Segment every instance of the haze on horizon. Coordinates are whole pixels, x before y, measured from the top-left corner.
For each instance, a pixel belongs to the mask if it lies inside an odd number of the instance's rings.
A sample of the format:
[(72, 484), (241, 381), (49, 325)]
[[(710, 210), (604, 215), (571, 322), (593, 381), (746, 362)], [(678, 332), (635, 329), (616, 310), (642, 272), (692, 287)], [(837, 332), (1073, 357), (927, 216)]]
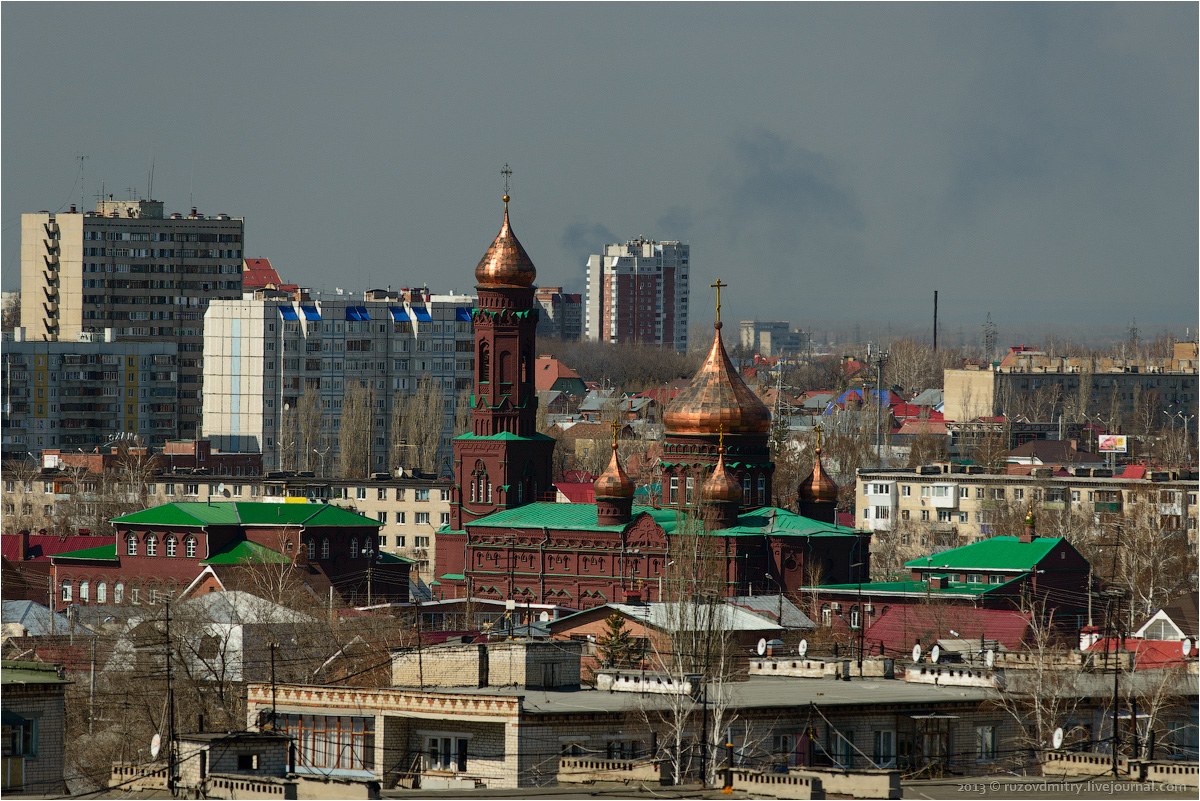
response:
[(934, 289), (940, 290), (942, 334), (974, 336), (988, 312), (1001, 330), (1124, 328), (1134, 318), (1146, 336), (1196, 329), (1200, 291), (1197, 238), (1197, 5), (1180, 3), (1044, 4), (90, 4), (4, 3), (2, 21), (2, 285), (20, 287), (20, 213), (94, 206), (96, 192), (145, 196), (149, 167), (154, 164), (153, 196), (172, 210), (246, 217), (246, 257), (269, 257), (286, 280), (317, 288), (428, 285), (436, 292), (472, 292), (472, 269), (500, 226), (503, 164), (512, 165), (512, 224), (539, 270), (539, 283), (583, 291), (585, 259), (602, 245), (643, 235), (692, 245), (692, 323), (712, 315), (706, 286), (719, 276), (732, 285), (722, 296), (725, 319), (847, 320), (928, 331)]

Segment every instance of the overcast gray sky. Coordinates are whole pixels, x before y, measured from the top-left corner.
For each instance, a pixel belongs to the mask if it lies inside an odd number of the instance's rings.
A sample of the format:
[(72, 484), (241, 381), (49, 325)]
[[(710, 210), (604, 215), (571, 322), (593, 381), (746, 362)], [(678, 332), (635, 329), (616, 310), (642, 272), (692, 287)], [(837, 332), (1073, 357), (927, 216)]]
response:
[(708, 284), (719, 276), (732, 285), (722, 298), (729, 319), (864, 320), (925, 324), (937, 288), (945, 327), (976, 330), (987, 312), (1002, 326), (1137, 321), (1145, 332), (1196, 325), (1198, 304), (1197, 197), (1197, 4), (445, 4), (66, 4), (5, 2), (2, 7), (2, 286), (19, 287), (19, 214), (80, 202), (79, 155), (86, 154), (84, 192), (90, 207), (102, 181), (115, 196), (144, 195), (151, 156), (156, 160), (153, 194), (172, 210), (245, 216), (247, 257), (268, 257), (286, 279), (322, 288), (424, 284), (436, 291), (471, 291), (473, 268), (501, 223), (502, 165), (512, 165), (512, 225), (539, 269), (539, 283), (582, 292), (585, 257), (602, 243), (639, 236), (684, 240), (692, 246), (694, 314), (709, 315)]

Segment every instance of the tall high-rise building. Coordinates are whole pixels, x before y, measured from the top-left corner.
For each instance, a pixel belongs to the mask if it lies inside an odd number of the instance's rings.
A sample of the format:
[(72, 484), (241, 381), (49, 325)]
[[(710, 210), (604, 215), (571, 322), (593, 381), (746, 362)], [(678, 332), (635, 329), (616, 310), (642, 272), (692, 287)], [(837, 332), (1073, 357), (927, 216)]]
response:
[(120, 341), (172, 342), (178, 347), (178, 415), (173, 436), (191, 438), (197, 435), (201, 411), (203, 316), (210, 299), (241, 297), (244, 220), (224, 214), (205, 216), (193, 208), (190, 214), (173, 213), (166, 217), (161, 200), (100, 200), (95, 211), (79, 212), (73, 205), (68, 213), (39, 212), (22, 214), (22, 322), (29, 340), (75, 342), (78, 332), (99, 333), (111, 328)]
[(581, 295), (577, 294), (564, 293), (562, 287), (542, 287), (536, 289), (534, 299), (540, 310), (537, 331), (538, 337), (551, 337), (567, 341), (576, 341), (581, 338), (583, 326), (583, 304)]
[(676, 241), (658, 242), (639, 237), (624, 244), (605, 245), (603, 253), (591, 255), (587, 263), (587, 286), (585, 336), (588, 340), (615, 343), (648, 343), (687, 351), (690, 246)]

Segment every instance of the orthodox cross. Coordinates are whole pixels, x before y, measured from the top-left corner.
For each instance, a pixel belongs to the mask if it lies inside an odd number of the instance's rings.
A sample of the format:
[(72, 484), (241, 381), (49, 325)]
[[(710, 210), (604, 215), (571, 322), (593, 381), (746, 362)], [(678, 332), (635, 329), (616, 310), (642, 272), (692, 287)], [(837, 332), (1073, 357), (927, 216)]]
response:
[(717, 429), (719, 441), (719, 452), (724, 454), (723, 437), (724, 439), (723, 423), (718, 425)]
[(611, 424), (613, 435), (613, 446), (614, 450), (617, 448), (618, 432), (620, 425), (619, 420), (613, 420)]
[(509, 179), (512, 173), (512, 171), (507, 163), (501, 171), (501, 173), (504, 177), (504, 194), (503, 199), (506, 205), (509, 201)]
[(815, 428), (816, 433), (817, 437), (817, 444), (816, 446), (818, 451), (820, 450), (821, 446), (822, 424), (817, 424)]
[(717, 299), (716, 310), (717, 322), (720, 322), (720, 309), (721, 311), (720, 293), (721, 289), (729, 285), (721, 282), (721, 279), (718, 278), (716, 283), (709, 285), (717, 290)]

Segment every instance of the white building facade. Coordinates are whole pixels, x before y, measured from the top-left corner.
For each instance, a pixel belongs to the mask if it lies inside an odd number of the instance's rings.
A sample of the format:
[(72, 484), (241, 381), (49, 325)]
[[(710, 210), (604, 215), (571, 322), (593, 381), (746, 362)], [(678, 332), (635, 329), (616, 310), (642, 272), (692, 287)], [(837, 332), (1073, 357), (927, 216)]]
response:
[(590, 255), (587, 264), (587, 285), (585, 318), (585, 336), (588, 340), (615, 343), (644, 343), (673, 348), (682, 352), (687, 350), (690, 246), (677, 241), (654, 241), (639, 237), (624, 244), (606, 245), (601, 254)]
[(293, 413), (307, 393), (319, 393), (322, 413), (319, 453), (310, 448), (298, 457), (296, 467), (328, 476), (337, 461), (341, 445), (341, 414), (347, 386), (354, 381), (367, 384), (372, 408), (368, 465), (371, 472), (387, 472), (392, 433), (391, 420), (396, 395), (413, 395), (420, 381), (428, 379), (443, 396), (444, 420), (439, 461), (448, 463), (455, 404), (461, 393), (470, 392), (474, 365), (473, 295), (430, 295), (426, 289), (392, 291), (372, 290), (357, 296), (325, 293), (259, 291), (240, 300), (214, 301), (205, 316), (204, 434), (216, 448), (229, 452), (262, 452), (264, 471), (281, 470), (283, 449), (296, 447), (296, 433), (283, 424), (286, 413)]

